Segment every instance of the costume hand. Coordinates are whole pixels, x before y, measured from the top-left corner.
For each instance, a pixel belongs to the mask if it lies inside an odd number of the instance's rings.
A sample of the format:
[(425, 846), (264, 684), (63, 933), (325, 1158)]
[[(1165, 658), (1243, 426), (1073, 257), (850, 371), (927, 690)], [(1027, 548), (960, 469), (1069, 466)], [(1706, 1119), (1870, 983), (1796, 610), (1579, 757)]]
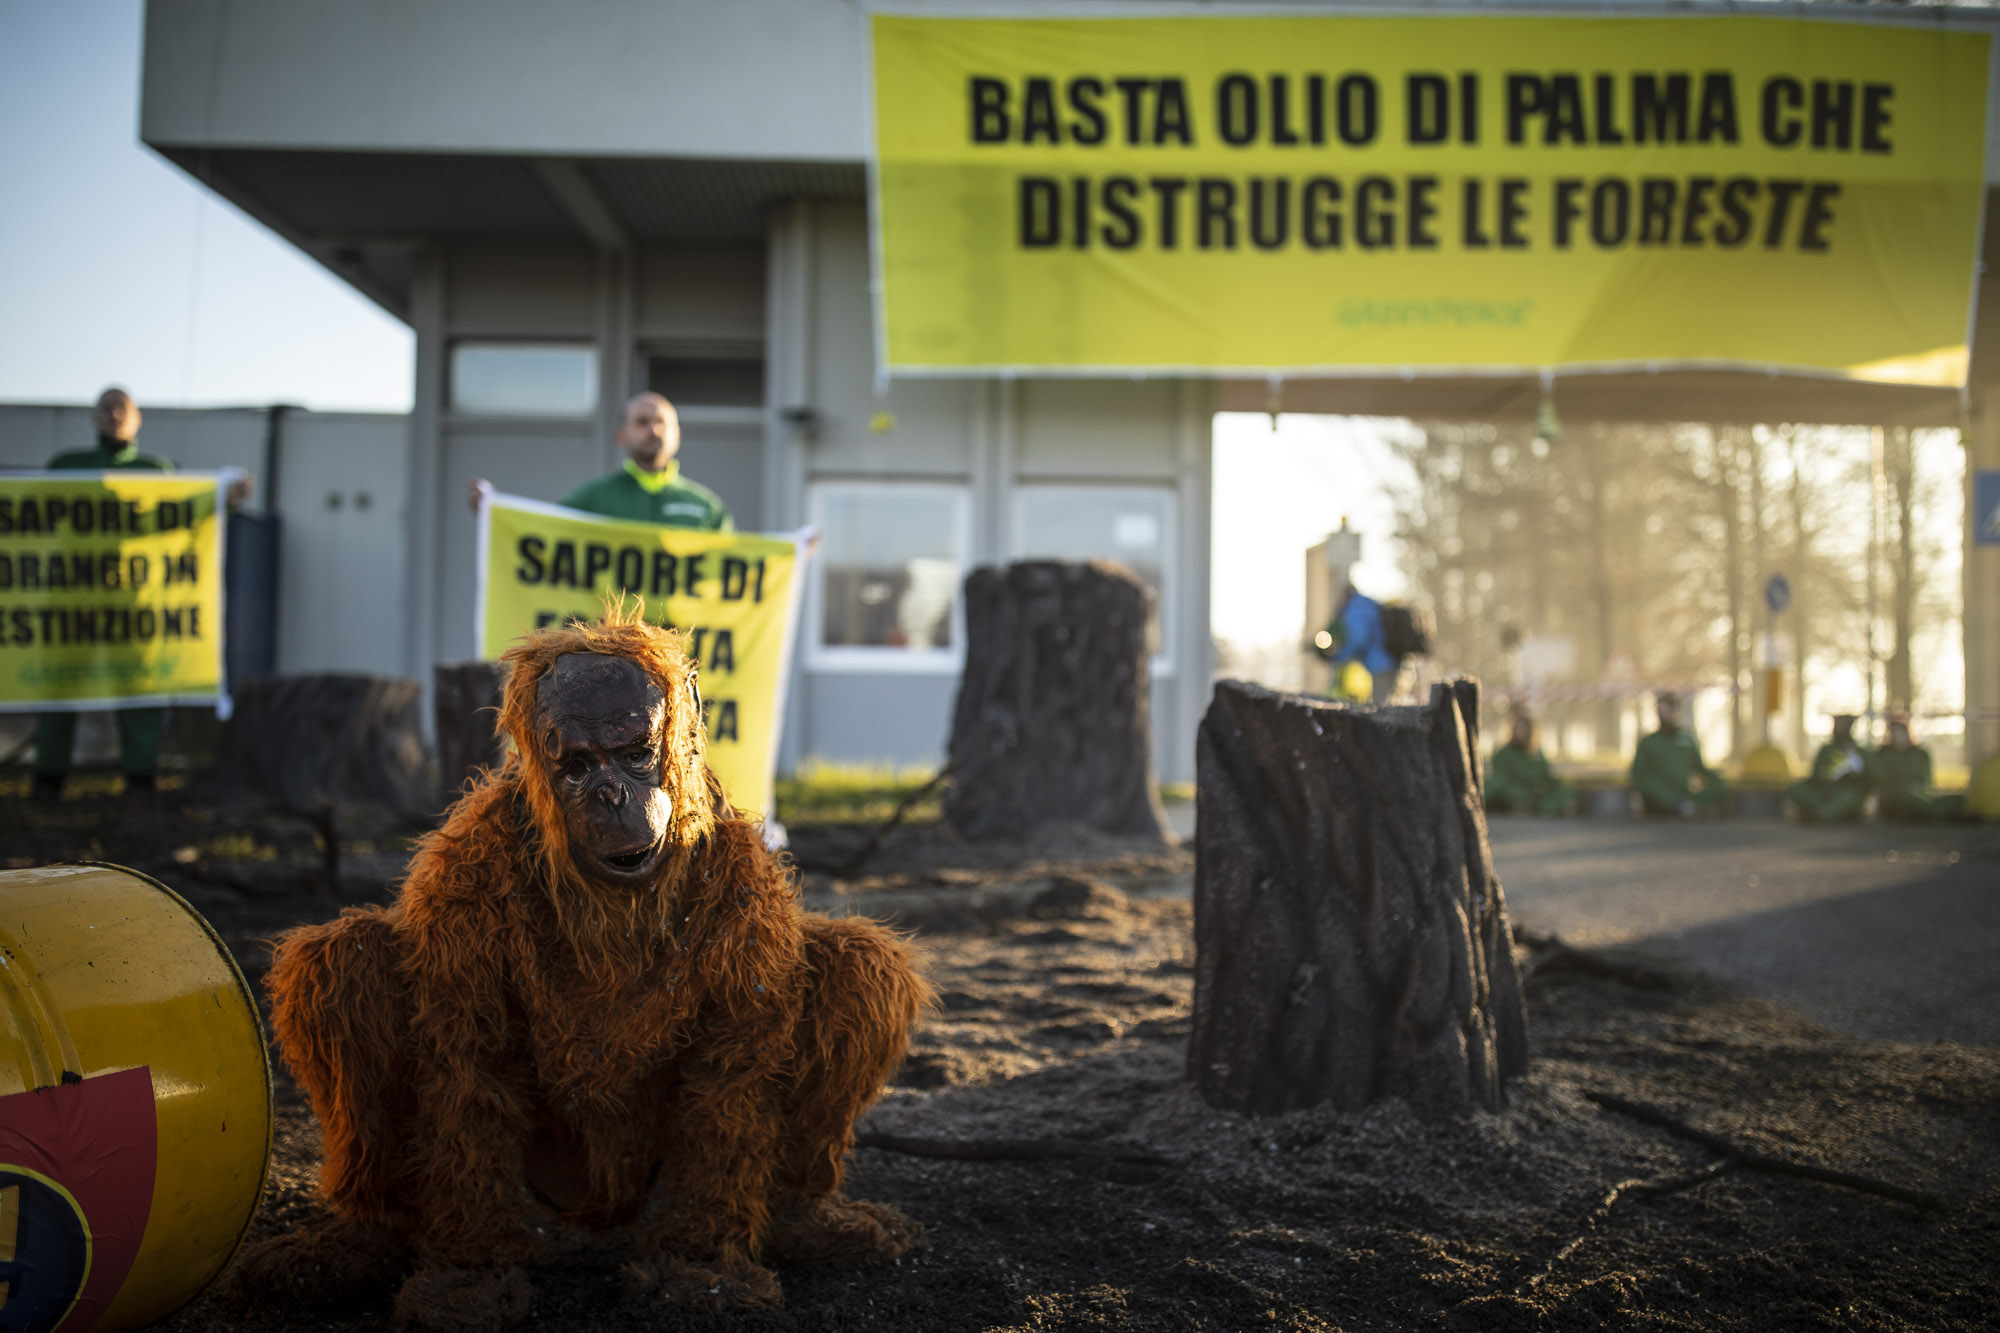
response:
[(479, 514), (486, 499), (492, 494), (494, 489), (490, 482), (482, 478), (473, 478), (468, 481), (467, 504), (475, 516)]
[(525, 1321), (532, 1304), (532, 1289), (522, 1269), (516, 1266), (484, 1268), (429, 1264), (419, 1267), (405, 1282), (394, 1305), (394, 1322), (440, 1333), (511, 1325)]
[(783, 1291), (772, 1271), (748, 1261), (705, 1261), (699, 1264), (681, 1259), (670, 1259), (658, 1264), (632, 1263), (625, 1268), (626, 1281), (636, 1296), (651, 1296), (654, 1305), (712, 1314), (783, 1307)]

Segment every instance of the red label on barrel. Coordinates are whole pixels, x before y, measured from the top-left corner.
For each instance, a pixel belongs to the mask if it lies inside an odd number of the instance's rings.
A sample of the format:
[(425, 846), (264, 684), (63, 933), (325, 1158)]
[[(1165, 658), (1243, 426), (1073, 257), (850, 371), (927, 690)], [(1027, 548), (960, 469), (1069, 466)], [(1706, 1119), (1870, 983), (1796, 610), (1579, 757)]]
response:
[(0, 1327), (25, 1333), (79, 1332), (91, 1328), (115, 1298), (141, 1247), (151, 1207), (157, 1155), (157, 1131), (151, 1075), (146, 1066), (71, 1083), (0, 1097)]

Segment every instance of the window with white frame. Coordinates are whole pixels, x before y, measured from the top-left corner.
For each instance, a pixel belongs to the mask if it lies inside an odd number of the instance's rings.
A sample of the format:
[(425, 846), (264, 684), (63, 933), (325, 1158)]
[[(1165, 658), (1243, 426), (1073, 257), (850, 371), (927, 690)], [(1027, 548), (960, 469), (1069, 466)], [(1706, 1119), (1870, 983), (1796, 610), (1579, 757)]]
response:
[(816, 558), (816, 614), (811, 643), (813, 665), (862, 669), (952, 669), (957, 661), (958, 592), (967, 565), (969, 509), (966, 487), (960, 485), (881, 482), (821, 482), (812, 488), (810, 512), (822, 540)]
[(1172, 670), (1166, 647), (1175, 590), (1172, 572), (1174, 493), (1168, 488), (1061, 484), (1025, 484), (1016, 489), (1013, 552), (1018, 559), (1108, 560), (1127, 567), (1155, 594), (1147, 631), (1147, 641), (1156, 675)]
[(599, 389), (597, 349), (589, 344), (462, 342), (451, 347), (449, 399), (452, 412), (472, 415), (566, 417), (586, 417), (597, 409)]

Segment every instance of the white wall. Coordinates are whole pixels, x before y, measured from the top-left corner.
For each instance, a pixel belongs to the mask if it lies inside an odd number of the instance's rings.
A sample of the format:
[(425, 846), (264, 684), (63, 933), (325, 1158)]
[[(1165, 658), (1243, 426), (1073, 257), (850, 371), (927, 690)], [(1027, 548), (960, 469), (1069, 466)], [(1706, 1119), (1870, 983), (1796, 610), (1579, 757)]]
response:
[[(402, 415), (287, 413), (281, 427), (275, 490), (281, 528), (277, 669), (281, 675), (338, 671), (395, 677), (404, 671), (404, 599), (408, 578), (406, 542), (409, 420)], [(267, 494), (273, 479), (262, 478)]]
[(644, 344), (708, 343), (738, 341), (761, 346), (766, 334), (766, 251), (762, 245), (645, 250), (638, 255), (635, 336)]
[(834, 0), (599, 0), (583, 7), (528, 0), (295, 0), (149, 0), (140, 135), (150, 144), (569, 155), (636, 155), (859, 161), (865, 148), (860, 7)]

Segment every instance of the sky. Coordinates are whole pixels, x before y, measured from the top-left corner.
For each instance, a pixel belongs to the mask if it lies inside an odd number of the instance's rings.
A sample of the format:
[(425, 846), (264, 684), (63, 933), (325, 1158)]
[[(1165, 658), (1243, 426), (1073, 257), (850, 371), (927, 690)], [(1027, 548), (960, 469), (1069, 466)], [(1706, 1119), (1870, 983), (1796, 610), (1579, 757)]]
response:
[(123, 384), (143, 406), (261, 405), (282, 401), (321, 410), (408, 411), (412, 394), (413, 338), (407, 327), (137, 141), (142, 0), (0, 0), (0, 161), (5, 163), (6, 203), (0, 210), (0, 401), (73, 403), (92, 400), (107, 384)]

